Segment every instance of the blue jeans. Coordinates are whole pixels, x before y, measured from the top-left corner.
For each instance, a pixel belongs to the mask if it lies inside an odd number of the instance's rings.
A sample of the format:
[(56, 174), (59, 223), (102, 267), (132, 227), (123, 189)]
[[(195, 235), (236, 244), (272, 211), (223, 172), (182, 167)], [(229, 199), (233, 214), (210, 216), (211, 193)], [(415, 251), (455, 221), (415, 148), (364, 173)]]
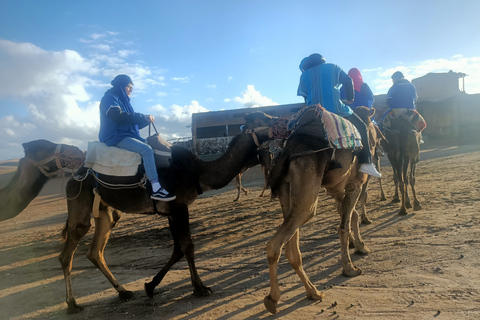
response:
[(158, 179), (158, 176), (156, 168), (154, 155), (153, 150), (149, 145), (137, 139), (130, 137), (126, 137), (119, 141), (116, 146), (120, 148), (140, 154), (142, 156), (143, 162), (147, 176), (147, 178), (151, 181)]

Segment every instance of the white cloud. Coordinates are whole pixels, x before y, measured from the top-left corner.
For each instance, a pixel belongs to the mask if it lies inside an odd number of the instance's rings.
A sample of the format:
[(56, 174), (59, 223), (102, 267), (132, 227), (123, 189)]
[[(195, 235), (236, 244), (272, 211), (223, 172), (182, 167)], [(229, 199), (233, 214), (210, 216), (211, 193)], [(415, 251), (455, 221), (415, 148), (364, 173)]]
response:
[(429, 73), (442, 73), (451, 71), (458, 72), (462, 72), (466, 74), (465, 83), (465, 89), (468, 94), (480, 93), (480, 57), (464, 57), (461, 55), (455, 55), (448, 59), (432, 59), (418, 62), (410, 65), (399, 64), (395, 67), (386, 69), (377, 68), (379, 69), (362, 70), (362, 74), (365, 82), (369, 84), (375, 94), (387, 93), (392, 84), (391, 75), (396, 71), (400, 71), (404, 74), (406, 79), (411, 80), (425, 75)]
[(216, 87), (216, 85), (214, 84), (209, 84), (211, 85), (207, 85), (204, 87), (211, 89), (215, 89)]
[(171, 79), (172, 81), (176, 81), (184, 83), (188, 83), (190, 81), (188, 77), (172, 77)]
[(240, 106), (240, 108), (256, 107), (265, 106), (277, 105), (279, 104), (270, 99), (261, 95), (259, 91), (255, 90), (254, 85), (247, 85), (247, 89), (242, 92), (242, 97), (235, 97), (231, 99), (225, 99), (224, 102), (234, 102)]

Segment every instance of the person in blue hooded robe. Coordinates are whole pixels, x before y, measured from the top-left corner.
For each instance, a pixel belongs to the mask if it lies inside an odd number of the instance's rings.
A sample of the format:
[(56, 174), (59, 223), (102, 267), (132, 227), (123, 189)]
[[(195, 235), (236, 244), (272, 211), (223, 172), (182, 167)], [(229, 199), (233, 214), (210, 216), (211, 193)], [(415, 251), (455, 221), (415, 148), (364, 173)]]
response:
[[(307, 106), (319, 104), (328, 111), (334, 113), (347, 119), (356, 127), (360, 134), (362, 139), (363, 147), (357, 154), (360, 165), (360, 172), (379, 178), (381, 178), (381, 174), (377, 170), (372, 162), (372, 157), (370, 152), (367, 128), (364, 122), (352, 110), (347, 104), (351, 104), (354, 100), (354, 89), (352, 79), (337, 65), (331, 63), (327, 63), (322, 55), (316, 53), (307, 57), (302, 60), (299, 67), (302, 72), (297, 92), (297, 95), (304, 97)], [(340, 89), (343, 85), (346, 98), (342, 101)]]
[(151, 199), (166, 201), (174, 200), (176, 196), (168, 191), (159, 184), (157, 172), (153, 150), (140, 135), (139, 130), (154, 122), (154, 116), (141, 114), (135, 112), (130, 102), (130, 98), (133, 88), (133, 83), (130, 77), (126, 75), (118, 75), (111, 81), (112, 87), (104, 95), (100, 103), (100, 123), (99, 140), (109, 146), (114, 146), (141, 154), (147, 177), (151, 183), (152, 189)]

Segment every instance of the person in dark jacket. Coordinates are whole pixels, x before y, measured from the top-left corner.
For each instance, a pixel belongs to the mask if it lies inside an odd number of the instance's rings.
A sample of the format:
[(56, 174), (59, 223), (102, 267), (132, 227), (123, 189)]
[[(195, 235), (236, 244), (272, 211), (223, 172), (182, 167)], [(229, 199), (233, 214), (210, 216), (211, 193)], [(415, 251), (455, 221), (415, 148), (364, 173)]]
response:
[[(377, 171), (372, 161), (369, 145), (369, 140), (366, 125), (352, 110), (347, 104), (351, 104), (354, 100), (354, 89), (352, 79), (337, 65), (329, 63), (319, 54), (315, 53), (303, 59), (299, 67), (302, 72), (298, 89), (296, 95), (304, 97), (307, 106), (319, 104), (328, 111), (343, 117), (350, 121), (358, 130), (362, 138), (363, 148), (358, 154), (360, 166), (360, 172), (380, 178), (381, 174)], [(345, 89), (346, 100), (342, 102), (340, 91), (341, 84)]]
[(139, 153), (142, 157), (143, 162), (147, 176), (152, 186), (152, 193), (151, 198), (156, 200), (167, 201), (175, 200), (176, 196), (163, 188), (158, 181), (158, 177), (153, 150), (139, 134), (139, 129), (145, 127), (150, 123), (154, 123), (154, 116), (141, 114), (135, 112), (130, 102), (130, 95), (133, 89), (133, 83), (130, 77), (126, 75), (118, 75), (111, 81), (112, 87), (104, 95), (100, 103), (100, 123), (99, 140), (109, 146), (114, 146), (134, 152)]
[(389, 90), (387, 94), (387, 105), (390, 110), (398, 108), (415, 109), (415, 103), (417, 99), (417, 95), (415, 86), (411, 82), (404, 78), (403, 72), (397, 71), (392, 75), (393, 86)]

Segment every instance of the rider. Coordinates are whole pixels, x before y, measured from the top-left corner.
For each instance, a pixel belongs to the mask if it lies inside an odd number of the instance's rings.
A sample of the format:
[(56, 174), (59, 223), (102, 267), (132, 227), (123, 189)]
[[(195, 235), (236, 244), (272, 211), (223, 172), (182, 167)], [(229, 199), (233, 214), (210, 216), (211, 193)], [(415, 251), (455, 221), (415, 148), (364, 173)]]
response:
[[(301, 74), (299, 86), (297, 92), (297, 96), (303, 96), (307, 106), (319, 104), (328, 111), (343, 117), (350, 121), (357, 129), (361, 135), (363, 147), (358, 154), (359, 163), (361, 164), (359, 171), (378, 178), (382, 177), (373, 164), (369, 146), (369, 139), (366, 125), (352, 110), (345, 102), (351, 104), (354, 100), (354, 89), (352, 80), (339, 66), (329, 63), (319, 54), (315, 53), (303, 59), (300, 65)], [(346, 101), (342, 101), (340, 95), (340, 85), (345, 86)]]
[(133, 89), (133, 83), (130, 77), (126, 75), (117, 75), (111, 82), (113, 87), (107, 90), (100, 103), (100, 123), (99, 140), (109, 146), (114, 146), (134, 152), (139, 153), (142, 157), (143, 162), (147, 176), (150, 181), (152, 188), (151, 198), (155, 200), (168, 201), (174, 200), (176, 196), (165, 189), (161, 186), (158, 180), (158, 175), (153, 150), (139, 134), (139, 130), (149, 124), (154, 122), (154, 116), (136, 113), (130, 103), (130, 95)]
[(389, 90), (387, 94), (387, 105), (389, 109), (386, 113), (393, 109), (400, 108), (412, 109), (416, 110), (415, 104), (417, 97), (416, 89), (414, 85), (409, 81), (405, 79), (403, 73), (399, 71), (397, 71), (391, 76), (393, 83), (392, 87)]

